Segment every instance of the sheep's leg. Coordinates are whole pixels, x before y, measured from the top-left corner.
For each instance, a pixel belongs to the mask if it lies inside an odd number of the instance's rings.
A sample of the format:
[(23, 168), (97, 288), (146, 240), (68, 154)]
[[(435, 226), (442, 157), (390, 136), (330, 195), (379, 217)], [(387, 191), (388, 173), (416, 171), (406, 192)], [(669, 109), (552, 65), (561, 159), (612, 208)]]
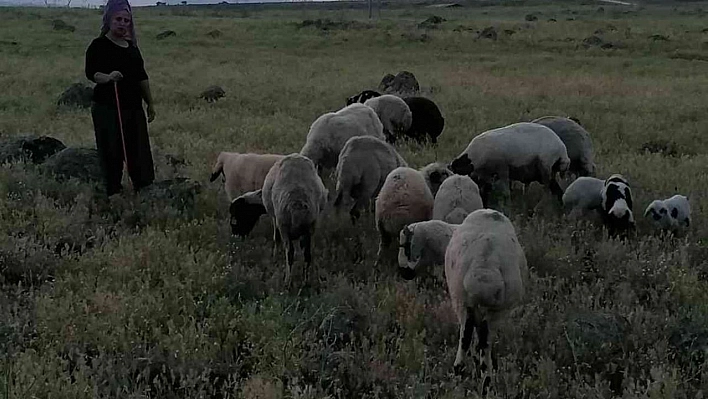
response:
[(285, 283), (287, 287), (291, 287), (292, 273), (292, 268), (294, 261), (294, 250), (295, 246), (293, 244), (292, 240), (288, 239), (286, 242), (287, 249), (286, 254), (286, 270)]
[(305, 263), (303, 277), (305, 281), (308, 281), (309, 271), (312, 260), (311, 253), (311, 234), (305, 234), (300, 238), (300, 242), (301, 250), (303, 251), (303, 255)]
[(464, 358), (469, 350), (475, 328), (475, 322), (472, 309), (468, 308), (463, 308), (461, 317), (459, 317), (460, 329), (458, 348), (454, 364), (454, 373), (460, 375), (464, 367)]
[(273, 241), (271, 257), (274, 258), (277, 254), (277, 248), (278, 246), (281, 242), (281, 236), (277, 223), (273, 223), (274, 230), (273, 237)]
[(385, 254), (392, 241), (392, 239), (389, 234), (384, 231), (379, 227), (380, 239), (379, 246), (377, 254), (377, 260), (374, 266), (378, 266), (382, 264), (383, 257)]
[(560, 184), (555, 176), (551, 178), (548, 186), (552, 194), (556, 197), (558, 201), (561, 205), (562, 207), (562, 197), (564, 193), (563, 189), (561, 188)]
[(350, 211), (351, 220), (354, 225), (358, 219), (361, 215), (361, 210), (366, 208), (370, 201), (368, 197), (360, 196), (356, 200)]

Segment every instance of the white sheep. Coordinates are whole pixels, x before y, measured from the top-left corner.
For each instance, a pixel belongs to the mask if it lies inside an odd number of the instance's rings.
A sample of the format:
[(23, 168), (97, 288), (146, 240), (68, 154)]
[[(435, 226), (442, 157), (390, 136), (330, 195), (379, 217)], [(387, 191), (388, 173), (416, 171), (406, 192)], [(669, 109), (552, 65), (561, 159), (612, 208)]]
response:
[(601, 191), (602, 203), (602, 210), (603, 222), (608, 229), (610, 236), (615, 236), (619, 235), (626, 236), (627, 233), (635, 228), (635, 222), (632, 210), (633, 204), (631, 189), (627, 180), (621, 174), (614, 174), (607, 178)]
[(383, 130), (388, 142), (395, 143), (397, 137), (402, 136), (411, 128), (412, 122), (412, 114), (410, 109), (404, 100), (397, 96), (389, 94), (382, 95), (365, 100), (364, 105), (371, 107), (375, 111), (383, 125)]
[(504, 191), (505, 197), (509, 196), (511, 179), (527, 184), (536, 181), (548, 187), (560, 202), (563, 192), (557, 179), (558, 173), (563, 177), (570, 163), (565, 146), (558, 136), (549, 128), (535, 123), (522, 122), (486, 131), (475, 137), (461, 154), (451, 162), (449, 169), (458, 174), (470, 175), (479, 186), (483, 202), (487, 207), (491, 188), (496, 180)]
[(677, 194), (667, 199), (661, 200), (655, 200), (651, 202), (644, 212), (644, 217), (649, 218), (654, 226), (663, 230), (668, 230), (676, 232), (689, 227), (691, 223), (690, 204), (687, 197), (682, 195)]
[(445, 251), (452, 235), (458, 225), (456, 224), (450, 224), (440, 220), (430, 220), (421, 222), (413, 223), (403, 227), (399, 236), (399, 251), (398, 255), (399, 273), (404, 279), (409, 280), (414, 278), (418, 270), (436, 265), (443, 265), (445, 261)]
[(318, 170), (335, 168), (339, 155), (347, 140), (352, 137), (359, 136), (372, 136), (384, 140), (383, 126), (377, 115), (371, 108), (360, 103), (354, 103), (337, 111), (323, 114), (313, 122), (307, 135), (306, 142), (299, 153), (313, 160)]
[(307, 282), (308, 270), (312, 260), (311, 251), (311, 240), (314, 233), (319, 215), (326, 206), (327, 198), (327, 191), (318, 174), (314, 163), (306, 157), (299, 154), (290, 154), (279, 161), (272, 167), (265, 179), (262, 191), (263, 204), (268, 214), (274, 221), (274, 249), (283, 238), (287, 248), (285, 281), (288, 286), (291, 280), (291, 268), (294, 261), (294, 248), (293, 241), (299, 238), (305, 261), (304, 278)]
[(483, 208), (482, 201), (477, 184), (468, 176), (454, 175), (443, 181), (439, 188), (434, 200), (433, 220), (441, 220), (453, 224), (461, 224), (468, 214), (475, 210)]
[(462, 371), (464, 358), (469, 350), (475, 328), (478, 338), (476, 353), (482, 357), (481, 368), (482, 373), (491, 365), (491, 352), (488, 344), (493, 341), (494, 324), (512, 308), (521, 303), (523, 299), (528, 278), (527, 262), (523, 249), (518, 240), (513, 224), (503, 213), (489, 209), (480, 209), (469, 214), (462, 224), (456, 228), (447, 247), (445, 255), (445, 275), (453, 309), (457, 316), (460, 327), (458, 348), (454, 364), (455, 372)]
[(361, 210), (365, 208), (378, 194), (386, 178), (391, 171), (400, 166), (407, 166), (406, 162), (394, 148), (383, 140), (372, 136), (358, 136), (351, 138), (347, 141), (339, 155), (339, 159), (336, 168), (336, 198), (333, 206), (339, 207), (351, 198), (355, 201), (350, 210), (351, 219), (353, 223), (359, 218)]
[(563, 205), (565, 209), (570, 211), (570, 216), (586, 216), (593, 211), (601, 211), (602, 207), (602, 191), (605, 184), (605, 181), (594, 177), (582, 176), (572, 182), (566, 189), (562, 197)]
[(215, 181), (220, 175), (224, 175), (224, 187), (229, 201), (231, 202), (237, 197), (244, 193), (257, 190), (262, 188), (265, 177), (273, 164), (284, 157), (283, 155), (246, 153), (226, 152), (220, 152), (212, 169), (212, 173), (210, 177), (211, 182)]
[(596, 168), (594, 161), (594, 156), (592, 140), (589, 133), (578, 123), (573, 119), (557, 116), (544, 116), (531, 122), (544, 125), (554, 131), (566, 146), (568, 156), (570, 160), (570, 165), (568, 171), (578, 176), (594, 176)]
[(454, 174), (444, 163), (436, 162), (427, 165), (420, 169), (420, 173), (422, 174), (434, 197), (435, 197), (442, 183), (448, 178)]
[(398, 167), (389, 173), (375, 202), (375, 223), (380, 236), (376, 265), (381, 264), (389, 246), (394, 238), (398, 236), (402, 228), (409, 224), (421, 221), (430, 220), (432, 216), (434, 198), (421, 173), (409, 167)]

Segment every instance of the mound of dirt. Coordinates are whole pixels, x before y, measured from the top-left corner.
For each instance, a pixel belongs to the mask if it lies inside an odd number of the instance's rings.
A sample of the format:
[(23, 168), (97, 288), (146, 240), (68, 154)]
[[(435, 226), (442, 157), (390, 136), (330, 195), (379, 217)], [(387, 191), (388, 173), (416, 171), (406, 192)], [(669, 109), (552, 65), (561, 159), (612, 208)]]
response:
[(93, 87), (80, 83), (74, 83), (65, 90), (60, 96), (57, 102), (57, 105), (62, 106), (62, 105), (71, 107), (88, 108), (91, 106), (93, 91)]
[(221, 98), (225, 96), (225, 92), (224, 89), (217, 85), (213, 85), (204, 90), (198, 97), (204, 99), (209, 103), (214, 102)]
[(62, 150), (67, 147), (59, 140), (48, 136), (25, 135), (17, 137), (7, 138), (0, 140), (0, 163), (15, 161), (29, 161), (36, 164), (42, 163), (49, 157)]
[(378, 87), (381, 92), (388, 94), (393, 94), (401, 96), (412, 96), (417, 95), (420, 91), (420, 86), (414, 74), (408, 71), (401, 71), (396, 75), (387, 74), (383, 77)]
[(85, 182), (97, 182), (102, 181), (103, 177), (97, 150), (90, 148), (86, 148), (68, 147), (48, 158), (42, 166), (45, 172), (53, 175), (56, 179), (61, 181), (73, 177)]
[(60, 19), (56, 19), (51, 21), (53, 30), (58, 31), (69, 32), (73, 32), (75, 31), (75, 27), (71, 25), (67, 24), (67, 23)]
[(156, 39), (158, 40), (162, 40), (167, 38), (170, 37), (176, 36), (176, 32), (171, 30), (166, 30), (156, 35)]

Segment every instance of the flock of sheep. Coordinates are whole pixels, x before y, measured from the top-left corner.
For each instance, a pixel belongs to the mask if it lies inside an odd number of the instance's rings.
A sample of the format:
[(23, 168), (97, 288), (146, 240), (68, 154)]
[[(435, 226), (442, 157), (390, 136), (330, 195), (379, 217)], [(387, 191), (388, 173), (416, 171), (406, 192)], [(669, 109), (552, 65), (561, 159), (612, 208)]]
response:
[[(323, 114), (313, 122), (301, 151), (291, 155), (220, 153), (212, 171), (211, 182), (223, 175), (230, 208), (232, 234), (246, 237), (262, 215), (268, 214), (274, 225), (274, 249), (283, 240), (286, 246), (286, 283), (290, 285), (295, 240), (299, 240), (305, 260), (304, 279), (312, 259), (311, 242), (319, 217), (328, 206), (329, 192), (320, 176), (328, 176), (333, 170), (336, 183), (332, 205), (338, 209), (347, 206), (353, 224), (374, 202), (376, 227), (380, 237), (376, 265), (385, 266), (397, 263), (401, 277), (411, 280), (420, 268), (443, 263), (447, 286), (460, 326), (458, 349), (454, 364), (455, 370), (460, 371), (476, 330), (478, 340), (476, 351), (481, 360), (478, 372), (484, 373), (491, 364), (489, 344), (492, 323), (522, 301), (528, 276), (526, 259), (512, 223), (503, 213), (489, 208), (491, 194), (498, 193), (509, 198), (512, 180), (528, 185), (535, 181), (546, 187), (562, 206), (574, 216), (598, 215), (612, 236), (626, 237), (635, 227), (631, 186), (623, 176), (615, 174), (604, 180), (595, 178), (592, 140), (576, 119), (551, 116), (494, 129), (478, 134), (451, 163), (432, 163), (419, 170), (411, 169), (392, 144), (402, 137), (435, 144), (444, 127), (444, 119), (435, 102), (423, 97), (405, 97), (367, 90), (347, 99), (345, 108)], [(686, 196), (676, 195), (668, 199), (652, 201), (643, 214), (660, 229), (678, 232), (690, 226), (690, 207)], [(576, 178), (563, 190), (560, 183), (568, 174)], [(398, 251), (390, 249), (393, 240), (398, 240)]]

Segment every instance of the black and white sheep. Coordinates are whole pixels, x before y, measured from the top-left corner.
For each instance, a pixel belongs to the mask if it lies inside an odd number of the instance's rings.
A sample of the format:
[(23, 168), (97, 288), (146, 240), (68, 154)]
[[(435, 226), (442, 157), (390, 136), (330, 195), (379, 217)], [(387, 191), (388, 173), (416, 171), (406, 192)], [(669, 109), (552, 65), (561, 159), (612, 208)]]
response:
[(330, 112), (322, 115), (313, 122), (307, 135), (306, 142), (299, 153), (313, 161), (318, 170), (335, 168), (337, 163), (340, 152), (349, 138), (357, 136), (372, 136), (384, 140), (383, 126), (376, 113), (369, 107), (359, 103), (354, 103), (335, 112)]
[(421, 222), (413, 223), (403, 227), (399, 235), (399, 250), (398, 257), (399, 273), (404, 279), (409, 280), (413, 279), (418, 271), (422, 268), (427, 268), (436, 265), (443, 265), (445, 261), (445, 251), (452, 235), (458, 225), (456, 224), (450, 224), (440, 220), (431, 220)]
[(375, 111), (383, 125), (383, 131), (387, 141), (391, 143), (395, 143), (396, 139), (404, 135), (410, 128), (412, 124), (412, 113), (405, 101), (397, 96), (389, 94), (385, 94), (380, 96), (371, 98), (365, 101), (364, 105), (368, 106)]
[(635, 221), (632, 210), (633, 206), (632, 192), (628, 182), (621, 174), (614, 174), (607, 178), (601, 191), (602, 203), (602, 214), (605, 226), (607, 226), (610, 236), (615, 236), (620, 235), (625, 237), (629, 232), (635, 228)]
[(454, 175), (444, 180), (435, 196), (433, 214), (433, 219), (442, 221), (453, 224), (461, 224), (469, 213), (475, 210), (483, 208), (482, 201), (477, 184), (468, 176)]
[(491, 356), (490, 342), (494, 342), (493, 335), (495, 323), (511, 309), (522, 302), (528, 279), (527, 261), (523, 249), (518, 240), (514, 226), (504, 214), (490, 209), (482, 209), (472, 212), (454, 231), (445, 253), (445, 274), (453, 309), (457, 316), (460, 327), (458, 348), (454, 364), (455, 371), (459, 373), (463, 367), (464, 357), (468, 353), (475, 328), (477, 333), (478, 341), (476, 352), (482, 359), (480, 371), (485, 372), (491, 365)]
[(691, 213), (689, 200), (686, 196), (677, 194), (667, 199), (661, 200), (655, 200), (651, 202), (644, 212), (644, 217), (649, 218), (654, 226), (662, 230), (677, 232), (686, 228), (690, 227), (691, 221)]
[(432, 216), (434, 198), (420, 171), (407, 167), (398, 167), (389, 173), (375, 202), (375, 223), (380, 236), (376, 265), (380, 265), (384, 261), (388, 248), (395, 237), (398, 237), (400, 232), (403, 227), (412, 223), (429, 220)]
[(426, 183), (430, 189), (433, 196), (435, 197), (442, 183), (448, 178), (454, 174), (447, 166), (446, 164), (438, 162), (434, 162), (427, 165), (420, 169), (420, 173), (422, 174), (424, 178)]
[(420, 142), (427, 140), (436, 145), (438, 138), (441, 134), (444, 128), (444, 118), (437, 105), (428, 98), (417, 96), (403, 98), (404, 102), (408, 105), (412, 115), (412, 123), (410, 129), (406, 132), (406, 136), (410, 137)]
[(594, 161), (594, 156), (592, 140), (589, 133), (578, 123), (574, 119), (558, 116), (544, 116), (531, 122), (544, 125), (554, 131), (566, 146), (567, 153), (570, 160), (569, 172), (578, 176), (594, 176), (596, 168)]
[(354, 103), (365, 103), (368, 99), (381, 96), (381, 93), (373, 90), (365, 90), (357, 94), (347, 98), (346, 101), (346, 106), (350, 105)]
[(291, 280), (291, 268), (294, 262), (294, 246), (293, 241), (299, 239), (305, 262), (304, 279), (307, 280), (308, 270), (312, 261), (311, 250), (311, 240), (316, 228), (318, 217), (325, 207), (327, 202), (327, 191), (318, 174), (314, 163), (305, 156), (298, 154), (290, 154), (274, 164), (265, 179), (262, 191), (263, 204), (268, 214), (274, 221), (274, 248), (280, 243), (281, 239), (285, 241), (286, 249), (286, 266), (285, 281), (288, 286)]
[(351, 198), (355, 201), (350, 210), (350, 215), (353, 223), (359, 218), (361, 211), (377, 196), (390, 172), (399, 166), (407, 166), (406, 162), (394, 148), (383, 140), (370, 136), (358, 136), (348, 139), (340, 154), (336, 169), (336, 198), (333, 206), (340, 207)]
[(483, 202), (487, 208), (491, 189), (495, 182), (504, 190), (505, 198), (510, 195), (510, 180), (519, 181), (527, 185), (535, 181), (547, 186), (560, 202), (563, 192), (557, 179), (559, 174), (563, 177), (570, 163), (565, 146), (561, 140), (550, 128), (534, 123), (522, 122), (486, 131), (475, 137), (461, 154), (451, 162), (449, 169), (458, 174), (469, 175), (479, 186)]
[(244, 193), (254, 191), (262, 188), (265, 177), (270, 169), (276, 162), (284, 157), (283, 155), (226, 152), (220, 152), (214, 165), (212, 171), (210, 178), (211, 182), (215, 181), (220, 175), (224, 175), (224, 187), (229, 201), (231, 202), (237, 197)]

